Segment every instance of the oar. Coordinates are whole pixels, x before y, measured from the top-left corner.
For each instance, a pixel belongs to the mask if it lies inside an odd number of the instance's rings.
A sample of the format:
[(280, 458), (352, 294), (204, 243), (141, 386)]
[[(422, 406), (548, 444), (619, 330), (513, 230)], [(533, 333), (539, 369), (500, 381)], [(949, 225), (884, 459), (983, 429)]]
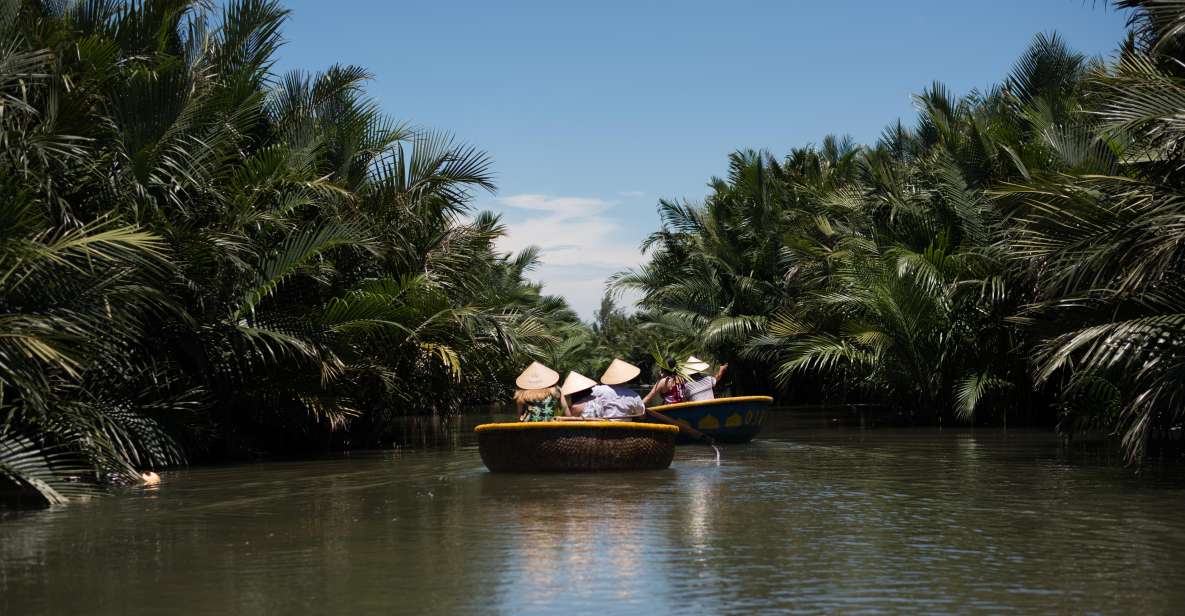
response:
[(714, 444), (714, 440), (710, 437), (693, 427), (686, 421), (672, 418), (662, 413), (650, 409), (646, 409), (646, 414), (658, 420), (668, 424), (677, 426), (691, 437), (697, 440), (701, 440), (710, 444)]
[(693, 438), (704, 442), (713, 448), (716, 454), (716, 465), (720, 465), (721, 454), (714, 441), (711, 437), (692, 427), (687, 421), (672, 418), (662, 413), (647, 409), (646, 414), (653, 418), (665, 423), (676, 426)]

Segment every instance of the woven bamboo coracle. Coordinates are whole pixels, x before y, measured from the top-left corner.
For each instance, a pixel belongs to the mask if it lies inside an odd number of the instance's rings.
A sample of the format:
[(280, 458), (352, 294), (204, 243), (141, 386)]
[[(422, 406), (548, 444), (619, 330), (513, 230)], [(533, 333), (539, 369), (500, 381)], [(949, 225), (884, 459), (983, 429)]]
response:
[(674, 442), (679, 428), (670, 425), (601, 421), (583, 422), (485, 423), (476, 427), (481, 458), (488, 469), (494, 472), (558, 472), (652, 470), (669, 468), (674, 455)]

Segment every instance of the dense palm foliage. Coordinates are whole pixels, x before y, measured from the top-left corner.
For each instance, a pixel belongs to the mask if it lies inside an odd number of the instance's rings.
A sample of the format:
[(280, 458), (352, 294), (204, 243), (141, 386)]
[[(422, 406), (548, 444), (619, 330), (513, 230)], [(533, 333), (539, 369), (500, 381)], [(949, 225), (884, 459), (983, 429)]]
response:
[(361, 89), (369, 75), (359, 67), (336, 66), (318, 74), (271, 72), (285, 11), (273, 0), (236, 0), (215, 14), (200, 0), (120, 0), (0, 1), (0, 282), (0, 473), (56, 503), (73, 485), (56, 480), (55, 468), (111, 479), (194, 455), (227, 455), (327, 446), (335, 436), (361, 445), (381, 442), (395, 414), (449, 411), (468, 399), (494, 396), (492, 389), (525, 356), (543, 356), (558, 327), (578, 322), (561, 300), (547, 297), (524, 278), (536, 254), (503, 255), (493, 247), (502, 230), (496, 216), (468, 211), (473, 193), (494, 188), (486, 155), (441, 133), (412, 129), (386, 117)]
[(1065, 430), (1104, 430), (1120, 436), (1131, 460), (1140, 460), (1153, 438), (1179, 428), (1185, 416), (1185, 167), (1185, 69), (1185, 7), (1177, 3), (1125, 0), (1116, 4), (1130, 11), (1132, 33), (1115, 62), (1094, 61), (1071, 51), (1055, 36), (1038, 36), (1004, 82), (991, 90), (955, 98), (938, 83), (916, 98), (921, 115), (914, 126), (891, 125), (876, 145), (864, 148), (832, 137), (778, 160), (766, 153), (740, 152), (731, 157), (728, 178), (714, 180), (703, 204), (661, 202), (662, 228), (648, 240), (649, 264), (618, 276), (617, 285), (642, 292), (641, 306), (667, 320), (681, 321), (719, 358), (748, 360), (743, 370), (761, 380), (766, 365), (781, 387), (834, 399), (879, 403), (936, 420), (1056, 420)]
[(592, 375), (618, 354), (647, 368), (694, 348), (731, 363), (740, 390), (780, 388), (808, 396), (877, 403), (937, 421), (1055, 421), (1066, 431), (1099, 430), (1118, 435), (1133, 461), (1185, 421), (1185, 29), (1185, 7), (1176, 2), (1118, 0), (1131, 17), (1131, 33), (1112, 62), (1095, 61), (1068, 50), (1056, 36), (1039, 36), (999, 87), (956, 98), (938, 83), (917, 97), (920, 114), (914, 126), (895, 124), (871, 147), (832, 137), (777, 159), (765, 152), (738, 151), (703, 203), (660, 202), (661, 228), (645, 242), (651, 261), (615, 282), (641, 293), (640, 312), (629, 315), (607, 297), (590, 328), (527, 277), (538, 256), (533, 249), (509, 256), (494, 249), (502, 230), (498, 217), (469, 209), (474, 194), (494, 189), (486, 155), (443, 134), (395, 122), (364, 95), (365, 69), (339, 65), (317, 74), (273, 72), (285, 11), (275, 0), (234, 0), (216, 12), (203, 0), (0, 0), (0, 368), (0, 477), (53, 503), (142, 469), (203, 457), (383, 444), (401, 414), (450, 412), (465, 402), (496, 399), (527, 357)]

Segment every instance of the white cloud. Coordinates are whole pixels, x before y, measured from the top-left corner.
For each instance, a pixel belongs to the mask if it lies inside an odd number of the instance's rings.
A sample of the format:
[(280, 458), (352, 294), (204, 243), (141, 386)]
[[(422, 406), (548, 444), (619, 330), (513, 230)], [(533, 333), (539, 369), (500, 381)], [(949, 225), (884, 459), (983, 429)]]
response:
[(541, 249), (540, 264), (530, 277), (543, 283), (545, 292), (564, 296), (572, 307), (585, 319), (590, 319), (602, 296), (607, 278), (614, 273), (638, 265), (643, 258), (635, 241), (622, 238), (622, 228), (610, 213), (618, 202), (594, 197), (555, 196), (527, 193), (501, 197), (496, 200), (508, 210), (507, 234), (497, 244), (501, 250), (518, 251), (533, 244)]
[(499, 198), (499, 202), (509, 206), (522, 209), (546, 211), (558, 214), (577, 216), (585, 216), (602, 212), (614, 206), (616, 202), (596, 198), (580, 197), (554, 197), (541, 194), (525, 193)]

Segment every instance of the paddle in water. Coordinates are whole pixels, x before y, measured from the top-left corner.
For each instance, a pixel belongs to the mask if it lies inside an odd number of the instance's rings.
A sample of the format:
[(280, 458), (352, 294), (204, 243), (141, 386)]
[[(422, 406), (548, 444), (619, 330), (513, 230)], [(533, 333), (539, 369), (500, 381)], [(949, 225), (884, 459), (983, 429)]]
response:
[(721, 462), (721, 452), (715, 444), (714, 439), (693, 427), (686, 421), (672, 418), (662, 413), (650, 409), (646, 409), (646, 415), (665, 423), (677, 426), (690, 437), (704, 442), (713, 448), (716, 454), (716, 463), (718, 467)]

